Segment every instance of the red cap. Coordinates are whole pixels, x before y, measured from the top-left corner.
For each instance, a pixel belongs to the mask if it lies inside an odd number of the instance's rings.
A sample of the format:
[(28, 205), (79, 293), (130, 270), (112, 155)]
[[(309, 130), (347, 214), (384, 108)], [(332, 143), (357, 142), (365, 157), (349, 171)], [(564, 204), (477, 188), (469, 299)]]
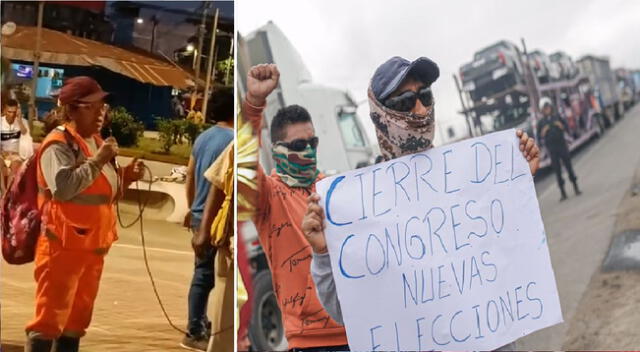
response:
[(58, 98), (61, 104), (65, 105), (66, 104), (78, 102), (81, 103), (89, 103), (99, 101), (105, 98), (109, 93), (103, 91), (101, 87), (93, 78), (86, 76), (80, 76), (67, 79), (58, 94)]

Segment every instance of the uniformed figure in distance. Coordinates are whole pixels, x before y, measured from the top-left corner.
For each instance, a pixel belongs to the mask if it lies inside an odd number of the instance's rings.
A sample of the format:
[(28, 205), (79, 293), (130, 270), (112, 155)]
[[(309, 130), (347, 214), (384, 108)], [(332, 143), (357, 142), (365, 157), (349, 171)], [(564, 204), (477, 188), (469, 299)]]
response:
[(569, 149), (566, 141), (564, 135), (568, 128), (566, 121), (560, 117), (557, 113), (554, 113), (554, 108), (551, 100), (547, 97), (542, 97), (539, 103), (539, 107), (543, 115), (543, 119), (539, 121), (538, 130), (538, 134), (540, 141), (544, 144), (551, 159), (551, 165), (554, 170), (561, 193), (561, 197), (560, 201), (565, 201), (567, 197), (564, 186), (564, 180), (562, 176), (562, 163), (566, 169), (569, 177), (573, 185), (576, 195), (582, 194), (577, 183), (577, 178), (573, 169)]

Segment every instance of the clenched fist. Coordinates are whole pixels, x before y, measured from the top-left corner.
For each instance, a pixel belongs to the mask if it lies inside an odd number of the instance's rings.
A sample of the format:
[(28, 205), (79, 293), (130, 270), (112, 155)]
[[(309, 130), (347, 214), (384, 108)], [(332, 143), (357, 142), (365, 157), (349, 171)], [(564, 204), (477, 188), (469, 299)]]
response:
[(280, 74), (275, 64), (260, 64), (251, 68), (247, 75), (247, 102), (255, 106), (261, 106), (265, 105), (267, 96), (277, 87)]
[(130, 164), (125, 167), (125, 175), (124, 173), (125, 179), (129, 182), (133, 182), (141, 180), (144, 176), (145, 172), (145, 167), (144, 162), (138, 159), (138, 157), (134, 157)]
[(307, 210), (303, 219), (302, 228), (303, 233), (306, 239), (311, 246), (314, 253), (321, 254), (327, 253), (326, 239), (324, 232), (324, 218), (325, 220), (324, 212), (318, 203), (320, 199), (320, 195), (314, 193), (309, 196), (308, 201)]

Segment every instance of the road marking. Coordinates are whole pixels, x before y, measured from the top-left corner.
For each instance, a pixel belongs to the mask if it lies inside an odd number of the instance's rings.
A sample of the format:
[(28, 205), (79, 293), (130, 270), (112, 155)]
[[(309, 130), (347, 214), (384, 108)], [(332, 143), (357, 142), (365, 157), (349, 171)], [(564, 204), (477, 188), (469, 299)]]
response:
[[(193, 255), (193, 252), (189, 251), (183, 251), (167, 249), (151, 247), (146, 246), (148, 247), (145, 248), (149, 251), (153, 251), (169, 253), (175, 254), (188, 255)], [(133, 249), (142, 250), (142, 246), (135, 245), (121, 244), (116, 244), (112, 245), (115, 247), (119, 247)]]

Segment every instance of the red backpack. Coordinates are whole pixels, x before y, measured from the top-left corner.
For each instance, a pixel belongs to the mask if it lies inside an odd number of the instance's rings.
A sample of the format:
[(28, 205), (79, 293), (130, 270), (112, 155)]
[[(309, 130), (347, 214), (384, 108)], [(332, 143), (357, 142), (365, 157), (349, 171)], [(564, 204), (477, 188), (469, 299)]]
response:
[(2, 255), (9, 264), (25, 264), (34, 260), (36, 243), (40, 232), (41, 217), (37, 202), (38, 189), (37, 180), (37, 158), (34, 154), (23, 164), (18, 173), (13, 179), (0, 201), (0, 227), (2, 242)]
[[(0, 237), (2, 241), (2, 254), (6, 262), (10, 264), (24, 264), (34, 261), (36, 244), (41, 231), (41, 213), (37, 203), (38, 194), (37, 173), (38, 153), (34, 153), (21, 167), (7, 188), (6, 192), (0, 200)], [(64, 133), (70, 146), (72, 145), (72, 137), (65, 129)]]

